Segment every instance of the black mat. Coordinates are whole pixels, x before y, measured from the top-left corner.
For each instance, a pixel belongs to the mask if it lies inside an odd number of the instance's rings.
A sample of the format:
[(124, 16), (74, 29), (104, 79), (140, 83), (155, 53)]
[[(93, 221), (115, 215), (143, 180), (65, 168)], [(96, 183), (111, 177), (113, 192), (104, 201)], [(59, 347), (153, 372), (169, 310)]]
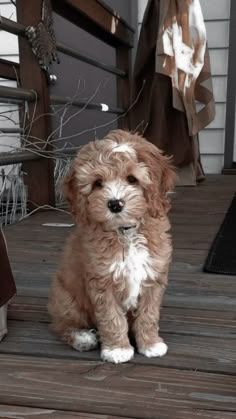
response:
[(224, 274), (229, 275), (236, 275), (236, 193), (229, 208), (222, 224), (213, 242), (211, 247), (203, 269), (205, 272), (214, 273)]

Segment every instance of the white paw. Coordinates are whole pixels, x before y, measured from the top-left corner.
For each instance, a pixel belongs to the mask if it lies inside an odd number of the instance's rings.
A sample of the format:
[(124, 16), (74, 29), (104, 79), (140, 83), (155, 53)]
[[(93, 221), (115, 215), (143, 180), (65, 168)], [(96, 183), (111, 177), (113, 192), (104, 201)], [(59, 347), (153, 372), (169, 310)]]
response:
[(145, 356), (150, 358), (153, 357), (160, 357), (164, 356), (167, 352), (168, 348), (166, 344), (163, 342), (158, 342), (156, 344), (145, 349), (139, 349), (139, 353), (143, 354)]
[(118, 363), (122, 363), (127, 362), (133, 358), (134, 354), (134, 348), (132, 347), (128, 347), (130, 348), (119, 348), (111, 349), (105, 348), (107, 349), (102, 349), (101, 353), (101, 357), (103, 361), (111, 362), (116, 364)]
[(82, 330), (76, 330), (72, 332), (72, 344), (73, 348), (81, 352), (85, 351), (89, 351), (94, 349), (97, 348), (98, 344), (98, 339), (95, 331), (91, 330), (84, 330), (80, 329)]

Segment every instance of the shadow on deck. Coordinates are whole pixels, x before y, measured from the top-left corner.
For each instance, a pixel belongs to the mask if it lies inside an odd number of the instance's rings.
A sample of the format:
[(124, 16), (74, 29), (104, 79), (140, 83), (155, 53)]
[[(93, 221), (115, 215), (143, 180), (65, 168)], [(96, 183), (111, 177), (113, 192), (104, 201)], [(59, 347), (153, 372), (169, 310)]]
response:
[(169, 347), (169, 353), (162, 359), (147, 359), (137, 354), (130, 364), (116, 366), (100, 362), (98, 351), (80, 354), (57, 340), (50, 332), (46, 307), (49, 284), (58, 262), (65, 238), (69, 233), (70, 228), (49, 227), (42, 224), (53, 222), (71, 222), (70, 216), (54, 211), (37, 214), (5, 229), (10, 258), (18, 289), (18, 294), (9, 306), (9, 333), (0, 346), (0, 417), (9, 418), (37, 417), (46, 418), (90, 418), (111, 419), (116, 417), (135, 418), (171, 418), (175, 419), (210, 418), (224, 419), (236, 417), (236, 277), (202, 273), (202, 268), (209, 247), (236, 190), (235, 176), (210, 176), (205, 183), (198, 187), (178, 188), (174, 197), (171, 214), (174, 254), (169, 283), (162, 310), (161, 333)]

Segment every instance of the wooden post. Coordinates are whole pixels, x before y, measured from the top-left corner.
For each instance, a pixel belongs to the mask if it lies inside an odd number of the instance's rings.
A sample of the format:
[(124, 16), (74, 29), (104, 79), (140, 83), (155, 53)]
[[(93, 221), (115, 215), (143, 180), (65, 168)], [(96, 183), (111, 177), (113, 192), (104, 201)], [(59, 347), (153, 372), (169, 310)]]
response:
[[(41, 141), (43, 147), (51, 131), (50, 126), (50, 120), (48, 114), (50, 110), (49, 92), (46, 77), (44, 71), (42, 71), (27, 39), (19, 36), (20, 71), (21, 87), (31, 89), (37, 92), (37, 103), (29, 103), (29, 120), (27, 125), (31, 126), (29, 140), (33, 148), (34, 142)], [(43, 158), (36, 161), (32, 161), (23, 163), (23, 169), (26, 174), (25, 181), (28, 188), (28, 197), (30, 209), (47, 204), (52, 206), (55, 205), (54, 180), (53, 171), (53, 159)], [(36, 26), (41, 19), (42, 0), (36, 0), (32, 1), (26, 0), (17, 0), (17, 18), (19, 22), (27, 26)]]
[[(117, 77), (117, 106), (121, 108), (128, 109), (130, 105), (131, 95), (131, 70), (132, 72), (131, 65), (132, 67), (131, 60), (131, 48), (127, 46), (120, 46), (116, 48), (116, 66), (120, 69), (126, 72), (126, 77)], [(129, 116), (129, 112), (125, 116), (121, 117), (118, 121), (118, 127), (125, 129), (130, 129)]]

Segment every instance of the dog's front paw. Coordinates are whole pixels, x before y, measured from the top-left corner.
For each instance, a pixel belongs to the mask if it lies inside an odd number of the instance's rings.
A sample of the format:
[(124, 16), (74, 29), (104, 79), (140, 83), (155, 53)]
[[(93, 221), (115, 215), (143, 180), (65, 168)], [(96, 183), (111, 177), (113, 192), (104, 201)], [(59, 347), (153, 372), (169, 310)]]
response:
[(101, 353), (101, 357), (103, 361), (111, 362), (116, 364), (121, 363), (127, 362), (133, 358), (134, 354), (134, 349), (131, 345), (130, 347), (124, 348), (113, 348), (115, 349), (110, 348), (106, 348), (102, 349)]
[(145, 348), (139, 348), (139, 353), (140, 353), (149, 358), (154, 357), (160, 357), (164, 356), (167, 352), (168, 348), (166, 344), (163, 342), (159, 342), (153, 345)]

